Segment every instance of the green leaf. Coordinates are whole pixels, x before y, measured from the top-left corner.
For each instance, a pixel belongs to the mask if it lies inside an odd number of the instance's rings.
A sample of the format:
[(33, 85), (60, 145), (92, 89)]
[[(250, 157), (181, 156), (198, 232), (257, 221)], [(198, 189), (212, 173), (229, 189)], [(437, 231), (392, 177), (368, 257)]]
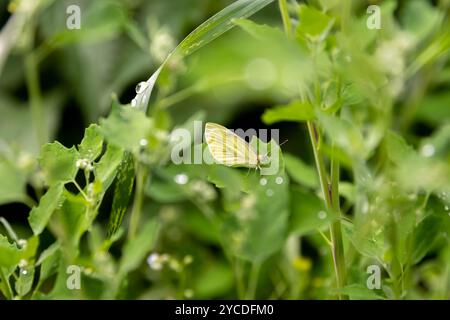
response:
[(302, 4), (299, 7), (299, 24), (297, 28), (297, 32), (303, 35), (309, 36), (314, 39), (323, 39), (329, 31), (333, 25), (334, 19), (322, 12), (310, 6)]
[(306, 192), (298, 188), (292, 188), (290, 197), (291, 199), (291, 210), (290, 231), (297, 235), (301, 235), (317, 231), (317, 229), (321, 229), (326, 226), (329, 226), (331, 222), (335, 220), (336, 215), (328, 212), (324, 205), (324, 202), (312, 193), (310, 192)]
[(437, 238), (441, 229), (442, 223), (441, 219), (435, 216), (430, 215), (421, 222), (417, 227), (414, 233), (414, 238), (412, 248), (412, 264), (416, 264), (420, 262), (434, 245)]
[(80, 158), (88, 159), (92, 161), (96, 160), (102, 151), (103, 145), (103, 137), (99, 133), (99, 127), (95, 124), (91, 124), (87, 129), (86, 127), (85, 133), (83, 139), (78, 148), (80, 154)]
[(153, 219), (146, 222), (135, 238), (128, 241), (125, 245), (122, 256), (120, 262), (120, 273), (127, 273), (137, 268), (142, 262), (148, 253), (153, 249), (156, 239), (159, 227), (159, 223), (154, 219)]
[(286, 166), (286, 169), (290, 177), (295, 181), (300, 184), (311, 188), (315, 188), (319, 186), (319, 182), (318, 179), (317, 174), (314, 168), (305, 163), (301, 159), (289, 154), (285, 153), (284, 158)]
[[(264, 147), (273, 152), (270, 156), (271, 160), (277, 163), (278, 171), (268, 175), (262, 175), (258, 172), (252, 172), (247, 176), (239, 207), (237, 208), (227, 208), (232, 210), (226, 217), (222, 227), (222, 233), (223, 243), (227, 243), (228, 248), (232, 254), (242, 259), (254, 262), (261, 262), (280, 249), (284, 244), (287, 233), (287, 226), (289, 211), (288, 205), (289, 201), (289, 194), (288, 189), (289, 183), (288, 178), (284, 172), (284, 164), (279, 146), (273, 140), (267, 145), (256, 138), (251, 141), (253, 145), (257, 143), (259, 147)], [(275, 158), (275, 154), (280, 155)]]
[(43, 172), (46, 183), (51, 186), (60, 183), (72, 182), (75, 177), (78, 170), (76, 163), (79, 158), (79, 154), (75, 147), (68, 149), (58, 142), (54, 142), (43, 146), (38, 160)]
[(60, 245), (57, 241), (50, 246), (42, 252), (35, 266), (41, 265), (39, 281), (38, 286), (42, 285), (42, 283), (52, 275), (56, 273), (58, 266), (61, 253), (60, 249)]
[(286, 105), (279, 106), (266, 110), (262, 116), (263, 122), (269, 125), (277, 122), (284, 121), (290, 121), (299, 122), (306, 121), (314, 119), (314, 110), (311, 104), (307, 102), (294, 101)]
[(66, 199), (63, 204), (60, 210), (57, 211), (55, 215), (55, 222), (52, 226), (52, 230), (56, 233), (57, 238), (59, 239), (64, 250), (64, 257), (75, 257), (77, 254), (79, 249), (78, 247), (81, 236), (88, 230), (91, 225), (92, 216), (88, 216), (89, 210), (87, 210), (86, 201), (81, 194), (74, 195), (66, 191), (64, 195)]
[(113, 181), (117, 173), (117, 168), (121, 163), (123, 159), (124, 155), (123, 149), (113, 145), (109, 144), (106, 149), (106, 152), (98, 162), (94, 164), (95, 171), (96, 177), (102, 184), (102, 188), (105, 192), (107, 190)]
[(134, 169), (134, 159), (132, 154), (128, 152), (125, 152), (124, 157), (118, 169), (117, 178), (114, 190), (114, 194), (111, 212), (108, 225), (108, 237), (111, 237), (120, 227), (131, 197), (134, 181), (135, 176)]
[(22, 253), (21, 250), (19, 250), (15, 244), (11, 244), (6, 237), (0, 234), (0, 267), (10, 268), (11, 267), (15, 267), (19, 262), (22, 257)]
[(387, 154), (390, 160), (397, 164), (401, 164), (405, 159), (417, 157), (418, 156), (414, 149), (406, 143), (406, 141), (399, 135), (391, 131), (386, 134), (385, 142), (386, 140), (386, 148)]
[(21, 269), (19, 276), (19, 277), (15, 283), (15, 289), (17, 293), (20, 297), (24, 296), (31, 290), (34, 278), (35, 270), (33, 266)]
[(352, 284), (339, 289), (335, 289), (336, 294), (339, 293), (347, 296), (352, 300), (385, 300), (385, 298), (377, 293), (375, 290), (368, 289), (366, 286), (359, 284)]
[(233, 274), (228, 264), (222, 263), (209, 263), (203, 265), (201, 272), (201, 276), (197, 277), (197, 280), (194, 286), (194, 293), (196, 299), (210, 299), (219, 298), (223, 296), (229, 292), (233, 287), (233, 283), (234, 279)]
[(137, 109), (142, 110), (146, 112), (148, 103), (154, 86), (162, 70), (172, 56), (177, 59), (185, 57), (191, 54), (217, 38), (235, 26), (233, 19), (245, 18), (249, 17), (274, 1), (272, 0), (238, 0), (233, 3), (204, 22), (187, 36), (174, 50), (163, 63), (157, 71), (147, 80), (145, 89), (138, 93), (134, 99)]
[(320, 123), (329, 137), (331, 139), (348, 154), (351, 156), (359, 158), (363, 158), (367, 157), (367, 150), (365, 147), (366, 144), (362, 135), (358, 128), (354, 124), (347, 120), (343, 119), (322, 113), (318, 117)]
[(38, 206), (32, 209), (28, 218), (29, 223), (35, 235), (39, 235), (44, 229), (49, 221), (51, 216), (56, 209), (60, 208), (65, 200), (64, 191), (64, 185), (60, 183), (59, 184), (53, 185), (49, 188), (43, 197), (42, 197)]
[(161, 203), (174, 203), (186, 200), (188, 199), (188, 196), (184, 190), (180, 186), (175, 183), (168, 182), (164, 182), (157, 180), (155, 180), (148, 184), (147, 185), (145, 191), (147, 195), (151, 197), (155, 200)]
[(17, 201), (21, 201), (25, 197), (25, 193), (26, 175), (8, 160), (0, 157), (0, 205), (3, 204)]
[(99, 130), (108, 142), (130, 152), (137, 152), (141, 147), (140, 143), (142, 139), (147, 139), (153, 126), (152, 120), (146, 116), (140, 111), (135, 108), (131, 108), (127, 106), (122, 106), (115, 102), (114, 103), (112, 111), (108, 118), (100, 120), (100, 126)]

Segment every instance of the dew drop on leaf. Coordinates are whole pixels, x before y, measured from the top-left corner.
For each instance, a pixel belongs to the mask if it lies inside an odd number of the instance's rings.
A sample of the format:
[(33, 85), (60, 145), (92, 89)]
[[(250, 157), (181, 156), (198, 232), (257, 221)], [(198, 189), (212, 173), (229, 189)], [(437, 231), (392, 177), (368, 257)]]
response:
[(139, 94), (143, 92), (146, 88), (147, 87), (147, 83), (143, 81), (139, 83), (138, 83), (135, 89), (137, 94)]
[(322, 220), (323, 220), (327, 217), (327, 213), (324, 211), (319, 211), (318, 214), (318, 218)]
[(186, 174), (182, 173), (183, 174), (177, 174), (174, 178), (175, 183), (176, 183), (180, 185), (185, 185), (189, 180), (188, 176)]

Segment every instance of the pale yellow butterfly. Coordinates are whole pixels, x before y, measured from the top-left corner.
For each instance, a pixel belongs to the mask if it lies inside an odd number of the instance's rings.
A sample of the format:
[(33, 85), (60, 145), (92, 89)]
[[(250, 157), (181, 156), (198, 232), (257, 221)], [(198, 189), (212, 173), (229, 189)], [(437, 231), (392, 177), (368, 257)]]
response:
[(252, 147), (243, 139), (228, 129), (218, 124), (207, 122), (205, 128), (205, 139), (210, 153), (217, 163), (232, 167), (260, 168), (260, 164), (267, 162), (267, 157), (264, 155), (258, 155)]

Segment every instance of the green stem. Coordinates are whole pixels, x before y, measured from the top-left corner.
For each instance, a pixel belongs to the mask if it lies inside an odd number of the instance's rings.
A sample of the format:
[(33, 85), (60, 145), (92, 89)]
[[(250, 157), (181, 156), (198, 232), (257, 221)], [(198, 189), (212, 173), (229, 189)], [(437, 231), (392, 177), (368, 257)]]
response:
[(287, 36), (290, 37), (292, 36), (292, 24), (290, 19), (286, 0), (279, 0), (279, 7), (283, 22), (284, 29)]
[(255, 297), (258, 281), (260, 268), (262, 263), (256, 262), (252, 264), (252, 266), (249, 278), (249, 284), (247, 290), (247, 299), (250, 300), (255, 299)]
[(26, 79), (29, 97), (31, 108), (31, 113), (37, 141), (39, 147), (47, 141), (45, 126), (45, 120), (44, 113), (42, 105), (41, 92), (39, 81), (38, 64), (35, 57), (33, 53), (32, 53), (27, 56), (25, 61), (26, 73)]
[[(327, 209), (339, 215), (340, 213), (338, 183), (339, 185), (339, 163), (333, 151), (331, 166), (331, 184), (330, 182), (325, 167), (319, 144), (320, 140), (320, 135), (315, 124), (309, 121), (307, 124), (312, 146), (322, 192), (324, 197)], [(330, 227), (331, 243), (333, 262), (336, 278), (336, 284), (338, 289), (342, 288), (345, 284), (345, 258), (344, 254), (340, 219), (337, 219)], [(341, 294), (337, 294), (339, 299), (345, 298)]]
[(245, 299), (245, 287), (243, 279), (243, 272), (242, 263), (237, 257), (234, 263), (235, 273), (236, 282), (236, 286), (238, 298), (240, 300)]
[(334, 144), (332, 148), (331, 171), (331, 191), (332, 209), (334, 213), (338, 215), (338, 219), (332, 223), (331, 230), (331, 240), (333, 244), (333, 258), (338, 288), (345, 286), (345, 260), (343, 243), (342, 236), (341, 219), (339, 196), (340, 165), (338, 160), (335, 154), (335, 148)]
[(148, 169), (144, 166), (140, 164), (136, 164), (136, 186), (132, 210), (128, 235), (128, 239), (132, 239), (135, 237), (140, 221), (144, 196), (144, 189), (147, 178), (148, 173)]

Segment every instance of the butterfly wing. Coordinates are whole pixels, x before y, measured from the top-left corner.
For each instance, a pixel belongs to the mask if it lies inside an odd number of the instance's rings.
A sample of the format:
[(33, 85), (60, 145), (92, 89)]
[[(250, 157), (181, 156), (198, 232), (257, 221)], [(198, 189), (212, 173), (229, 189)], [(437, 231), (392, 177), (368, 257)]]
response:
[(212, 123), (207, 123), (205, 127), (205, 139), (209, 150), (214, 159), (220, 164), (227, 165), (225, 166), (248, 167), (253, 168), (257, 166), (258, 162), (258, 156), (248, 143), (243, 139), (228, 129), (218, 124)]

